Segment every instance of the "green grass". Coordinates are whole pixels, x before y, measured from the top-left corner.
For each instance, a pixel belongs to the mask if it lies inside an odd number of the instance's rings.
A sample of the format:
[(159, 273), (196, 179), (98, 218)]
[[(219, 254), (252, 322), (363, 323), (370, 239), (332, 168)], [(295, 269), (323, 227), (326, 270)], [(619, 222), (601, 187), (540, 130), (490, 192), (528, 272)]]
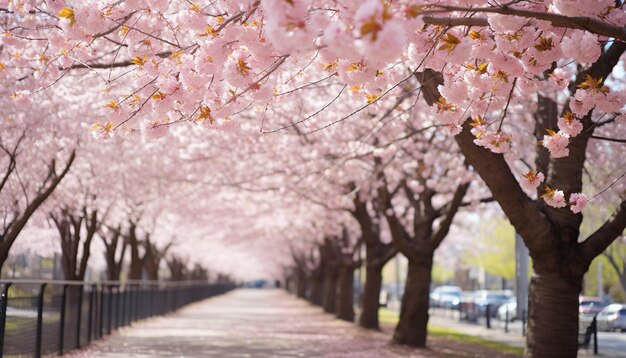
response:
[(523, 355), (524, 349), (519, 347), (514, 347), (503, 343), (486, 340), (481, 338), (465, 334), (455, 330), (443, 327), (428, 325), (428, 335), (450, 339), (458, 340), (469, 343), (478, 345), (505, 353), (513, 354), (521, 356)]
[[(476, 344), (491, 349), (504, 353), (512, 354), (522, 356), (524, 349), (517, 347), (513, 347), (503, 343), (486, 340), (485, 339), (473, 336), (449, 328), (434, 326), (430, 324), (428, 326), (428, 334), (432, 336), (463, 341), (472, 344)], [(379, 321), (383, 323), (393, 324), (397, 324), (399, 318), (398, 314), (382, 307), (379, 311)]]

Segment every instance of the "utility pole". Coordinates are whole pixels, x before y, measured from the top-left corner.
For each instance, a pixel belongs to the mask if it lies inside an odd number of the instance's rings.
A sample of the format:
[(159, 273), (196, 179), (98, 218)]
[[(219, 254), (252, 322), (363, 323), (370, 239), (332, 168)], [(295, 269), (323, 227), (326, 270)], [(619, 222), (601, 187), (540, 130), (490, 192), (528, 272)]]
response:
[(528, 290), (529, 282), (528, 278), (529, 272), (529, 252), (520, 235), (516, 233), (515, 236), (515, 260), (516, 282), (517, 315), (517, 317), (522, 318), (527, 311), (528, 307)]

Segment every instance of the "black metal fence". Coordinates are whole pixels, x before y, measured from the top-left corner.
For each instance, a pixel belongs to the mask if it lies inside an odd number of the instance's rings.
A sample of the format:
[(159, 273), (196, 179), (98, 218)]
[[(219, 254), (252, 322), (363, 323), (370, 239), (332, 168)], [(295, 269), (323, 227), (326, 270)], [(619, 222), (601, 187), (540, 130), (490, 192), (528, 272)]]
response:
[(86, 345), (93, 340), (109, 334), (117, 328), (129, 325), (138, 320), (171, 312), (187, 304), (229, 291), (234, 286), (193, 281), (179, 282), (112, 282), (90, 283), (67, 281), (44, 281), (25, 280), (21, 281), (0, 281), (0, 356), (39, 357), (43, 355), (60, 354)]

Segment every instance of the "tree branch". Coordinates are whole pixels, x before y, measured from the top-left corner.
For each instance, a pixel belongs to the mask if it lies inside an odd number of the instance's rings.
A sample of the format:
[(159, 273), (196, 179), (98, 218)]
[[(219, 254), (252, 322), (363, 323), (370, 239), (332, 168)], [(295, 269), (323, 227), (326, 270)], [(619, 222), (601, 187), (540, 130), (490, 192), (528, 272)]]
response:
[(438, 247), (448, 234), (450, 228), (455, 215), (460, 207), (461, 207), (462, 201), (471, 183), (465, 183), (458, 186), (450, 203), (450, 206), (445, 215), (444, 219), (440, 222), (438, 231), (434, 235), (431, 241), (434, 249)]
[(487, 149), (478, 146), (473, 143), (474, 137), (470, 132), (471, 128), (470, 124), (466, 122), (461, 133), (455, 137), (458, 144), (467, 161), (473, 166), (490, 190), (494, 198), (499, 204), (512, 224), (524, 239), (526, 244), (532, 251), (539, 252), (549, 244), (538, 238), (546, 237), (552, 229), (547, 219), (541, 212), (537, 204), (525, 194), (502, 155), (493, 153)]
[[(428, 14), (447, 13), (456, 11), (472, 13), (494, 13), (548, 21), (555, 27), (584, 30), (592, 33), (626, 41), (626, 29), (589, 17), (571, 17), (559, 14), (512, 8), (508, 6), (496, 7), (486, 7), (476, 8), (449, 6), (435, 6), (438, 10), (429, 10), (423, 12), (423, 14)], [(455, 20), (457, 25), (478, 26), (482, 23), (481, 19), (477, 19), (466, 17), (469, 20), (464, 25), (461, 20)], [(433, 22), (439, 20), (429, 20)]]
[(623, 233), (626, 226), (626, 200), (624, 200), (618, 207), (610, 219), (607, 221), (584, 241), (580, 245), (580, 249), (584, 256), (589, 262), (599, 255), (618, 237)]
[[(62, 172), (58, 175), (55, 178), (46, 189), (39, 193), (29, 205), (25, 209), (21, 216), (14, 223), (4, 237), (4, 239), (0, 244), (0, 251), (7, 254), (9, 249), (17, 238), (19, 234), (30, 218), (41, 204), (49, 197), (69, 171), (76, 156), (75, 149), (71, 154)], [(0, 266), (4, 261), (2, 257), (0, 257)]]

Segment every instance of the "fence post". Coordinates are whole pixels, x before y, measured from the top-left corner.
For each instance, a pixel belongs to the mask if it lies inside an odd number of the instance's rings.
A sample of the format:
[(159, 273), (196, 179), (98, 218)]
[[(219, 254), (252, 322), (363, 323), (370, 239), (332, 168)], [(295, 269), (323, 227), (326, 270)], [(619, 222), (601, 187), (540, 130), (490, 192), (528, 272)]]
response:
[(4, 340), (6, 320), (6, 314), (8, 302), (8, 291), (12, 283), (8, 283), (4, 285), (2, 293), (0, 297), (0, 357), (3, 357)]
[(92, 331), (93, 319), (94, 310), (93, 310), (96, 285), (92, 283), (89, 297), (88, 314), (88, 319), (87, 338), (87, 342), (90, 342), (91, 340)]
[(505, 325), (504, 329), (505, 333), (508, 333), (509, 329), (508, 331), (509, 314), (508, 306), (505, 305)]
[(129, 325), (130, 323), (130, 314), (131, 310), (130, 299), (132, 293), (131, 291), (132, 287), (130, 285), (126, 285), (124, 288), (123, 305), (124, 305), (123, 314), (123, 318), (122, 320), (123, 326)]
[(490, 320), (491, 316), (491, 304), (487, 304), (486, 307), (486, 328), (489, 329), (491, 328), (491, 324)]
[(60, 315), (59, 338), (59, 355), (63, 355), (64, 347), (64, 341), (65, 335), (64, 337), (65, 327), (65, 315), (66, 307), (67, 293), (68, 285), (64, 283), (61, 298)]
[(43, 308), (44, 300), (44, 291), (47, 284), (43, 283), (40, 287), (40, 291), (38, 297), (37, 321), (36, 326), (36, 336), (35, 357), (41, 357), (42, 333)]
[(119, 285), (117, 286), (116, 301), (116, 322), (115, 327), (116, 329), (120, 327), (120, 313), (124, 313), (123, 312), (120, 307), (121, 307), (121, 303), (120, 305), (121, 299), (121, 286)]
[(137, 303), (138, 295), (138, 290), (136, 285), (132, 285), (134, 286), (131, 286), (131, 294), (130, 298), (131, 304), (131, 309), (130, 322), (133, 323), (138, 320), (138, 314), (139, 308)]
[(76, 341), (76, 348), (80, 348), (81, 347), (80, 340), (81, 327), (82, 313), (83, 293), (83, 289), (84, 289), (83, 285), (79, 285), (78, 297), (77, 314), (77, 320)]
[(111, 334), (112, 330), (112, 310), (113, 296), (112, 298), (113, 292), (113, 286), (109, 286), (109, 294), (108, 299), (109, 303), (108, 306), (108, 323), (107, 321), (108, 330), (107, 334)]
[(522, 335), (525, 336), (526, 334), (526, 310), (522, 310)]
[(129, 303), (129, 293), (130, 287), (126, 284), (124, 287), (122, 299), (122, 326), (125, 326), (129, 324), (129, 314), (130, 310)]
[(594, 345), (593, 349), (594, 353), (594, 355), (598, 355), (598, 339), (597, 332), (598, 334), (597, 325), (597, 320), (595, 315), (594, 317), (591, 324), (592, 326), (592, 331), (594, 338), (593, 345)]
[(98, 338), (100, 338), (103, 336), (104, 316), (104, 294), (105, 289), (103, 284), (100, 284), (100, 295), (99, 302), (100, 306), (99, 309), (100, 312), (99, 317), (100, 317), (98, 326)]
[(148, 316), (150, 317), (154, 316), (155, 312), (154, 311), (154, 298), (156, 295), (158, 291), (158, 286), (156, 290), (155, 290), (154, 286), (149, 286), (149, 298), (150, 304), (149, 302), (150, 307)]

